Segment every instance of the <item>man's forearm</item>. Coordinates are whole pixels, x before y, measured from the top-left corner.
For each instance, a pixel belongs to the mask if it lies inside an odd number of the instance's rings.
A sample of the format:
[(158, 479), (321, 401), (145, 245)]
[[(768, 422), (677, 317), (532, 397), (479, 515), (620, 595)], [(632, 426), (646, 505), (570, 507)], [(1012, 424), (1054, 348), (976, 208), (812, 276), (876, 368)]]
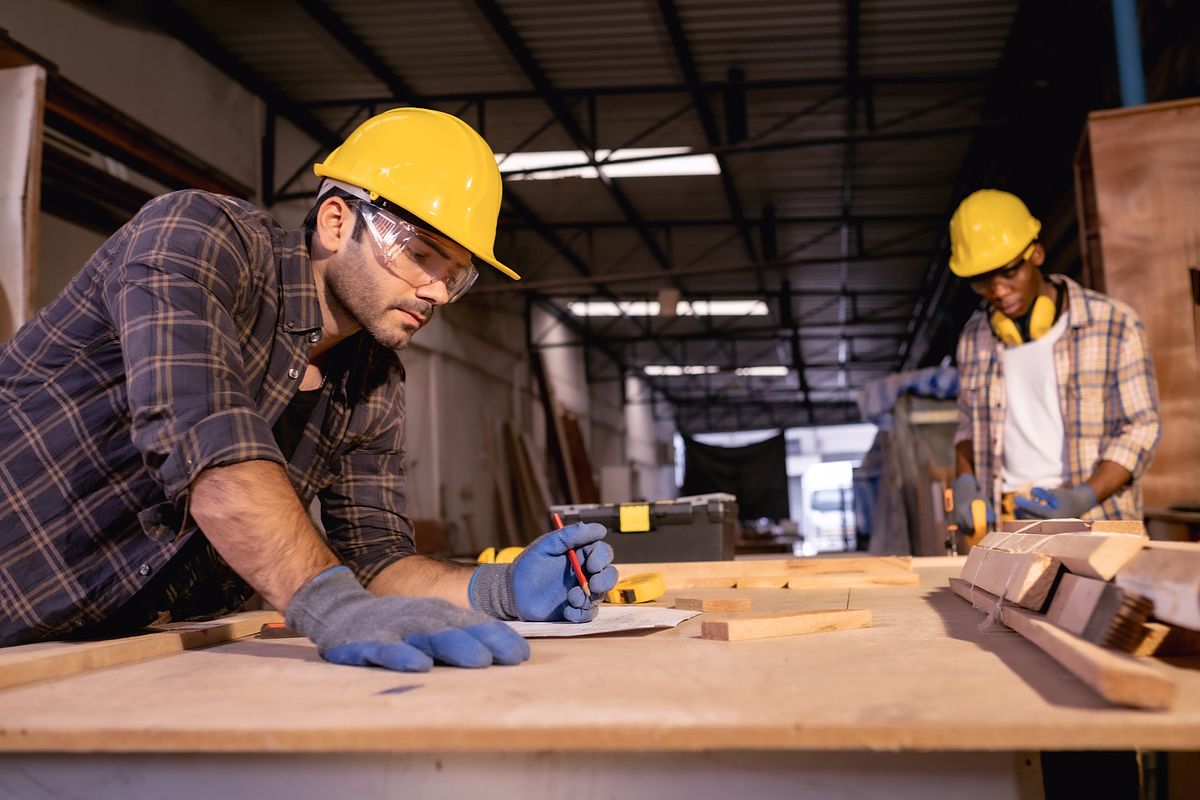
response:
[(1128, 470), (1112, 461), (1105, 460), (1098, 463), (1094, 471), (1086, 482), (1096, 494), (1097, 502), (1102, 502), (1113, 494), (1131, 480), (1132, 475)]
[(964, 440), (959, 442), (955, 446), (955, 475), (970, 474), (974, 474), (974, 452), (972, 440)]
[(414, 555), (399, 560), (385, 568), (367, 587), (376, 595), (395, 595), (437, 597), (464, 607), (470, 607), (468, 589), (471, 577), (477, 565), (442, 561), (418, 555)]
[(317, 574), (339, 563), (318, 532), (281, 466), (270, 461), (248, 461), (224, 467), (209, 468), (196, 478), (191, 487), (190, 512), (208, 540), (233, 569), (262, 594), (277, 609), (284, 611), (295, 592)]

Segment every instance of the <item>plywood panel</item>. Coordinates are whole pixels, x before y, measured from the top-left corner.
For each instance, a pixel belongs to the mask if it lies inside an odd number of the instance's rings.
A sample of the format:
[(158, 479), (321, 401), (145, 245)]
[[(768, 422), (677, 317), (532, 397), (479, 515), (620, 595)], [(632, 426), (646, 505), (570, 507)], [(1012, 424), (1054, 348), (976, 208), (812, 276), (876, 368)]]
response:
[(33, 311), (34, 267), (37, 261), (36, 250), (37, 213), (39, 205), (42, 138), (42, 114), (45, 86), (45, 70), (36, 64), (0, 70), (0, 186), (0, 341), (8, 339)]
[[(865, 750), (1195, 749), (1200, 741), (1200, 672), (1163, 666), (1180, 686), (1175, 707), (1168, 713), (1149, 713), (1112, 707), (1021, 636), (1003, 629), (979, 631), (980, 613), (946, 588), (947, 579), (961, 570), (962, 558), (943, 566), (921, 567), (922, 587), (859, 588), (835, 591), (755, 590), (755, 608), (762, 612), (843, 608), (871, 610), (873, 627), (851, 632), (779, 638), (728, 645), (699, 639), (702, 615), (671, 630), (645, 634), (531, 642), (533, 657), (522, 666), (471, 670), (436, 667), (429, 673), (404, 674), (323, 663), (307, 639), (249, 640), (0, 692), (0, 751), (213, 752), (692, 752), (710, 749)], [(564, 680), (581, 690), (563, 692)]]
[(1081, 199), (1080, 206), (1094, 205), (1098, 232), (1081, 224), (1081, 236), (1092, 244), (1090, 270), (1102, 272), (1105, 293), (1132, 306), (1144, 324), (1159, 383), (1163, 435), (1155, 460), (1142, 482), (1145, 504), (1152, 507), (1196, 499), (1200, 458), (1200, 356), (1196, 349), (1195, 313), (1190, 290), (1189, 267), (1200, 265), (1200, 110), (1200, 101), (1194, 99), (1089, 114), (1082, 159), (1090, 162), (1090, 180), (1081, 181), (1080, 191), (1094, 195)]

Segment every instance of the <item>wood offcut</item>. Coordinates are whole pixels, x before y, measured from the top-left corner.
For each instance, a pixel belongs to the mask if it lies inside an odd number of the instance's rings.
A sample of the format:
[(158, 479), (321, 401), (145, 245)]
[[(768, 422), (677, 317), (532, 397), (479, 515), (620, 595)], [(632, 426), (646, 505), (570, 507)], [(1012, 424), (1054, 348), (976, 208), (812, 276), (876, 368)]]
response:
[(802, 612), (781, 612), (748, 616), (734, 619), (703, 621), (700, 638), (721, 641), (739, 641), (855, 629), (870, 627), (872, 613), (868, 610), (823, 610)]
[(753, 604), (749, 598), (697, 598), (677, 597), (674, 602), (675, 609), (709, 612), (746, 612), (751, 610)]

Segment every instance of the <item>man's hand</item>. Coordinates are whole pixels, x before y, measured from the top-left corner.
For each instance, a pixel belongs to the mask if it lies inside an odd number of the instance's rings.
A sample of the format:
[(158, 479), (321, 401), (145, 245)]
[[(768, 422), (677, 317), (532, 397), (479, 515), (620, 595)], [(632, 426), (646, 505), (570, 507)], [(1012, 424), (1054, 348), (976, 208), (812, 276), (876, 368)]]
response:
[[(616, 569), (611, 566), (613, 549), (601, 540), (607, 533), (605, 526), (595, 523), (577, 523), (546, 534), (534, 541), (510, 564), (484, 564), (477, 569), (472, 578), (469, 591), (472, 607), (501, 618), (516, 618), (527, 621), (551, 621), (588, 622), (599, 612), (595, 602), (615, 586), (618, 578)], [(586, 598), (565, 554), (569, 549), (576, 549), (591, 592)]]
[(315, 642), (322, 658), (337, 664), (383, 667), (404, 672), (427, 672), (435, 662), (462, 667), (485, 667), (494, 664), (517, 664), (529, 658), (530, 649), (526, 641), (506, 624), (484, 614), (461, 608), (435, 598), (376, 597), (362, 587), (349, 569), (341, 565), (318, 574), (296, 592), (287, 608), (286, 623)]
[(971, 507), (973, 502), (977, 500), (983, 500), (986, 508), (986, 519), (989, 523), (995, 521), (995, 515), (989, 502), (984, 498), (977, 480), (973, 474), (963, 473), (956, 478), (953, 485), (953, 500), (954, 506), (952, 522), (956, 524), (960, 532), (969, 536), (975, 534), (975, 523)]
[(1018, 518), (1025, 519), (1078, 518), (1097, 504), (1097, 495), (1088, 483), (1073, 487), (1064, 486), (1053, 489), (1047, 489), (1039, 487), (1033, 488), (1031, 493), (1032, 497), (1017, 496), (1014, 501)]

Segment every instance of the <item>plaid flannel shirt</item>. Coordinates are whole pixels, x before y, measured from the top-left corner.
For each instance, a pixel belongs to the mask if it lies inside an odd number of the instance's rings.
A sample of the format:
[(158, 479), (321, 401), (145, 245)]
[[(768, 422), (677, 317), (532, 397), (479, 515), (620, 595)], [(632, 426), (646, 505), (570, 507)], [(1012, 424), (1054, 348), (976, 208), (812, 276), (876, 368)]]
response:
[(271, 429), (297, 390), (322, 324), (304, 231), (284, 231), (264, 212), (239, 200), (186, 190), (153, 199), (95, 253), (66, 289), (0, 349), (0, 645), (49, 638), (99, 621), (128, 600), (177, 553), (197, 527), (186, 511), (190, 484), (206, 468), (259, 459), (282, 463), (303, 504), (319, 495), (330, 548), (366, 583), (394, 561), (414, 552), (411, 521), (405, 516), (403, 457), (404, 372), (397, 356), (360, 333), (331, 350), (321, 405), (326, 412), (311, 419), (289, 464), (282, 456)]
[[(1054, 275), (1049, 278), (1068, 295), (1069, 328), (1053, 347), (1065, 439), (1065, 482), (1075, 486), (1085, 482), (1101, 460), (1111, 461), (1129, 470), (1134, 480), (1084, 515), (1088, 519), (1141, 519), (1142, 511), (1141, 491), (1136, 481), (1149, 465), (1160, 436), (1156, 381), (1141, 322), (1130, 306), (1083, 287), (1065, 276)], [(1004, 346), (991, 330), (987, 311), (979, 310), (968, 321), (958, 343), (957, 356), (961, 385), (958, 402), (959, 420), (954, 442), (972, 440), (975, 454), (975, 473), (985, 494), (991, 497), (995, 508), (1000, 508), (1004, 431), (1007, 402), (1002, 353)]]

